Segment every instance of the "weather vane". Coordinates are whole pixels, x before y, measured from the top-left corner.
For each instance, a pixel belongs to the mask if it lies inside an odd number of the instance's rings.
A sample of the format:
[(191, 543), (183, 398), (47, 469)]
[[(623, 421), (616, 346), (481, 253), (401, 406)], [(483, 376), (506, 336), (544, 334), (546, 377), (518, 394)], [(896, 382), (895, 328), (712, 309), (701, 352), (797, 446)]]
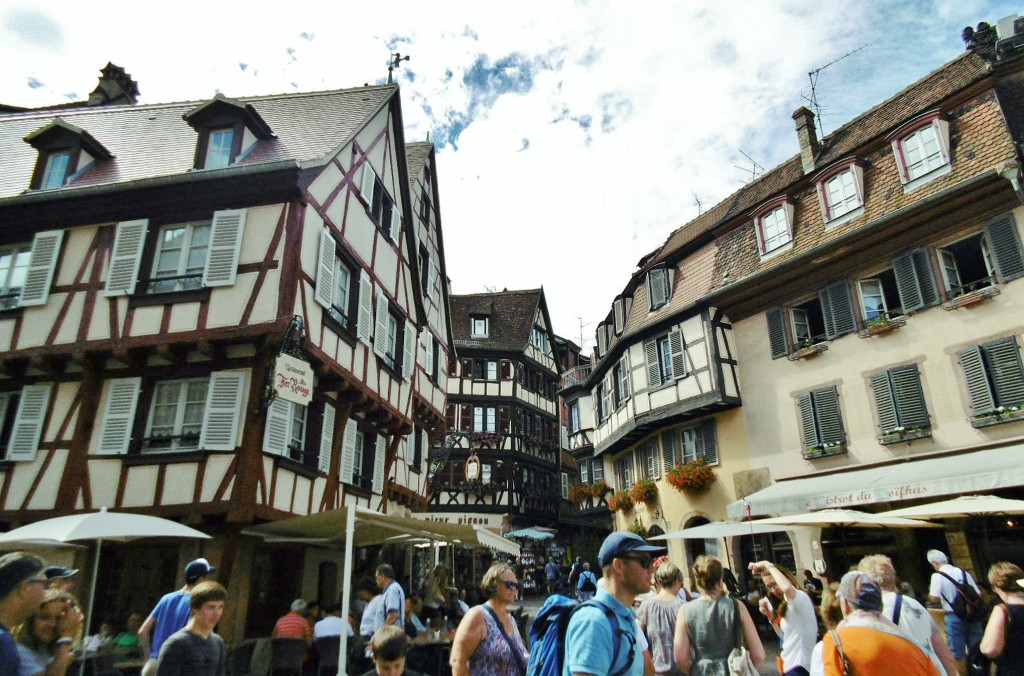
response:
[(393, 84), (393, 75), (392, 75), (394, 68), (399, 67), (401, 62), (410, 60), (410, 56), (407, 55), (403, 57), (400, 53), (392, 53), (388, 69), (388, 77), (387, 84)]

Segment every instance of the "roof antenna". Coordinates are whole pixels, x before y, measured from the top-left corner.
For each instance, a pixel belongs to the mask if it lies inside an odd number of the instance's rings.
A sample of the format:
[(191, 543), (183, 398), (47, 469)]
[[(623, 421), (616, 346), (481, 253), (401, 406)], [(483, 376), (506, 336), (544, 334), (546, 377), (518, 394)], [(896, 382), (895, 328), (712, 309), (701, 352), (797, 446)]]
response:
[[(764, 171), (764, 167), (746, 153), (741, 149), (737, 150), (746, 158), (750, 161), (751, 165), (749, 169), (750, 175), (750, 182), (757, 178)], [(748, 169), (735, 164), (735, 167), (744, 171), (748, 171)]]
[(698, 209), (698, 216), (702, 215), (703, 212), (702, 203), (696, 192), (691, 189), (691, 193), (693, 197), (694, 202)]
[(395, 67), (399, 67), (401, 62), (410, 60), (410, 56), (407, 55), (403, 57), (400, 53), (391, 53), (392, 60), (389, 63), (387, 84), (393, 84), (393, 78), (392, 73)]
[(815, 117), (817, 122), (819, 138), (824, 138), (825, 134), (822, 119), (821, 109), (819, 105), (816, 88), (818, 77), (821, 71), (838, 62), (866, 48), (868, 43), (859, 47), (808, 73), (811, 89), (811, 96), (803, 98), (809, 102), (814, 109)]
[(590, 322), (584, 323), (582, 317), (577, 316), (577, 319), (579, 323), (580, 333), (580, 343), (579, 345), (581, 349), (584, 347), (584, 332), (583, 330), (585, 327), (590, 325)]

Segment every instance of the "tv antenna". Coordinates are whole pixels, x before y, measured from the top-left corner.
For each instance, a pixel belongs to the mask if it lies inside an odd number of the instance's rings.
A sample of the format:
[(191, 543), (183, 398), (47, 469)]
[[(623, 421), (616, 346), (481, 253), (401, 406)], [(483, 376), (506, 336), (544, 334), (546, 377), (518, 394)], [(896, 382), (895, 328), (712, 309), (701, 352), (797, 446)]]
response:
[(580, 341), (579, 345), (582, 351), (584, 344), (584, 334), (583, 330), (585, 327), (590, 325), (590, 322), (584, 323), (581, 317), (576, 317), (579, 323), (580, 337)]
[(694, 203), (698, 209), (698, 216), (701, 216), (703, 212), (702, 203), (696, 192), (691, 189), (691, 193), (693, 197)]
[[(750, 181), (743, 181), (746, 183), (751, 182), (759, 176), (764, 171), (764, 167), (742, 150), (740, 148), (739, 152), (750, 161), (751, 165), (749, 169), (750, 175)], [(748, 171), (748, 168), (737, 165), (733, 166), (744, 171)]]
[(865, 44), (857, 48), (846, 53), (818, 68), (808, 72), (811, 91), (810, 97), (804, 97), (811, 105), (814, 109), (815, 117), (818, 127), (818, 131), (821, 137), (825, 135), (822, 121), (821, 108), (819, 104), (817, 93), (817, 82), (821, 71), (850, 56), (866, 48), (869, 44)]
[(400, 53), (392, 53), (388, 68), (388, 77), (387, 84), (393, 84), (393, 70), (398, 67), (402, 61), (409, 61), (411, 57), (407, 55), (403, 57)]

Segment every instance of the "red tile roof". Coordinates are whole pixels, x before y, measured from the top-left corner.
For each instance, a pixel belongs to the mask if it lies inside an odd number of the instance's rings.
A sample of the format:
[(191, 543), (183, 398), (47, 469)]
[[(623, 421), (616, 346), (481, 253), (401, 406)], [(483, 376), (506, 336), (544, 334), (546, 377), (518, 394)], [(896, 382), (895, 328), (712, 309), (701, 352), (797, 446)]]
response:
[[(543, 298), (542, 289), (533, 289), (464, 295), (451, 295), (450, 300), (450, 314), (453, 336), (457, 350), (475, 349), (524, 352), (528, 344), (536, 315)], [(489, 319), (489, 334), (487, 338), (471, 338), (470, 333), (470, 317), (474, 315), (487, 315)]]

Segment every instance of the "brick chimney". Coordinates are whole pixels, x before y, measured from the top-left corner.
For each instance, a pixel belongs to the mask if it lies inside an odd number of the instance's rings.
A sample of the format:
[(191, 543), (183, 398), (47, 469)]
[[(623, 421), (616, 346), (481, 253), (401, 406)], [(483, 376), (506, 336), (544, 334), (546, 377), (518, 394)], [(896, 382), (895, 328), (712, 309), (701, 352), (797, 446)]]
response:
[(138, 85), (123, 68), (109, 62), (102, 70), (97, 87), (89, 94), (88, 106), (95, 106), (121, 104), (133, 105), (137, 103), (139, 92)]
[(816, 133), (814, 113), (805, 107), (800, 107), (792, 116), (796, 123), (796, 128), (798, 135), (802, 165), (805, 174), (815, 170), (815, 160), (820, 148)]

